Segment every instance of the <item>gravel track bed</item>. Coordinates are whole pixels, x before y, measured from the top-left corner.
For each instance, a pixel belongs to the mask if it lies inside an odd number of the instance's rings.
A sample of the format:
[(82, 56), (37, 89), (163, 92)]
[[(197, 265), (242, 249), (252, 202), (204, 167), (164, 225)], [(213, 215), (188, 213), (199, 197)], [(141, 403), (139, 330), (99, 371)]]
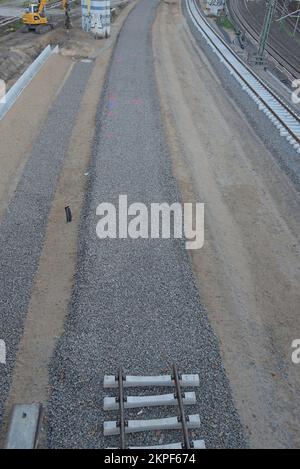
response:
[[(121, 364), (127, 374), (158, 374), (166, 372), (174, 360), (182, 371), (200, 373), (201, 386), (197, 393), (197, 405), (189, 411), (201, 413), (202, 427), (194, 435), (205, 439), (208, 447), (245, 447), (241, 425), (232, 400), (230, 388), (222, 365), (217, 342), (198, 294), (184, 242), (180, 240), (99, 240), (96, 236), (96, 207), (101, 202), (118, 203), (119, 194), (127, 194), (129, 203), (175, 202), (180, 200), (176, 181), (172, 175), (160, 114), (160, 104), (156, 87), (151, 40), (151, 31), (158, 1), (141, 0), (128, 16), (115, 47), (99, 109), (93, 159), (90, 170), (89, 185), (81, 227), (78, 262), (72, 301), (64, 333), (58, 344), (51, 368), (51, 396), (48, 405), (48, 446), (54, 448), (67, 447), (102, 448), (118, 444), (116, 438), (104, 438), (102, 430), (104, 419), (116, 419), (116, 413), (103, 413), (103, 397), (109, 393), (102, 388), (104, 374), (114, 374)], [(175, 414), (173, 409), (158, 409), (144, 412), (136, 418)], [(162, 435), (136, 435), (132, 438), (136, 443), (159, 442)], [(169, 431), (163, 441), (176, 441), (178, 435)], [(127, 415), (137, 416), (138, 409)]]
[[(68, 146), (69, 140), (83, 92), (92, 67), (85, 64), (76, 64), (54, 103), (35, 143), (15, 193), (9, 204), (0, 226), (0, 338), (5, 340), (7, 349), (7, 365), (0, 365), (0, 420), (2, 424), (5, 400), (8, 394), (16, 355), (30, 298), (31, 291), (39, 261), (47, 219), (59, 174)], [(65, 217), (63, 206), (60, 216)]]

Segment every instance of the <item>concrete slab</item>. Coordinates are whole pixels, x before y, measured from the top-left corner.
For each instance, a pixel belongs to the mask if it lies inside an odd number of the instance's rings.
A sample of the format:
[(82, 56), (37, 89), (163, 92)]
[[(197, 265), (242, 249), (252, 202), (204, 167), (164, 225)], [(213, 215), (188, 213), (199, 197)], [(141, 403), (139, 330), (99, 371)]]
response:
[(33, 449), (37, 446), (38, 433), (42, 410), (42, 405), (38, 403), (32, 404), (18, 404), (14, 406), (11, 419), (6, 445), (6, 449)]

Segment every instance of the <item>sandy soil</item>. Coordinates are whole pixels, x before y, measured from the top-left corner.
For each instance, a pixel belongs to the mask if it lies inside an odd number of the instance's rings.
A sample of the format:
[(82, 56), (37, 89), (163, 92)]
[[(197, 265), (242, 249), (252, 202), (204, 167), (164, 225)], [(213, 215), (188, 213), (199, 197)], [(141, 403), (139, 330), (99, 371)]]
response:
[(174, 172), (178, 180), (184, 201), (206, 202), (206, 228), (204, 248), (191, 256), (203, 300), (214, 328), (218, 336), (225, 365), (239, 412), (252, 447), (300, 447), (299, 387), (300, 383), (299, 368), (291, 362), (291, 342), (300, 335), (299, 306), (300, 302), (299, 241), (299, 195), (285, 175), (280, 170), (273, 157), (258, 138), (242, 113), (222, 90), (222, 85), (203, 53), (195, 44), (181, 13), (178, 0), (161, 4), (154, 30), (154, 49), (158, 82), (162, 101), (162, 108), (172, 156)]
[[(81, 28), (81, 10), (79, 6), (74, 5), (71, 11), (71, 17), (72, 29), (66, 30), (64, 26), (64, 18), (62, 9), (55, 10), (51, 9), (49, 16), (53, 18), (54, 30), (41, 34), (37, 34), (33, 32), (24, 32), (24, 28), (19, 25), (10, 26), (0, 29), (0, 78), (5, 81), (8, 89), (46, 46), (50, 44), (54, 46), (59, 45), (66, 55), (77, 58), (94, 57), (97, 55), (97, 51), (102, 48), (91, 34), (86, 34)], [(115, 7), (112, 22), (119, 17), (127, 3)], [(15, 31), (9, 32), (10, 27)], [(53, 15), (54, 12), (58, 13), (58, 16)]]
[[(36, 276), (15, 368), (9, 397), (6, 404), (6, 415), (1, 441), (3, 446), (6, 432), (9, 414), (14, 403), (23, 402), (37, 402), (46, 403), (48, 391), (48, 366), (57, 340), (62, 332), (70, 298), (75, 270), (77, 247), (77, 236), (87, 173), (94, 135), (94, 121), (107, 67), (117, 35), (128, 13), (136, 2), (132, 2), (120, 14), (113, 26), (111, 38), (106, 41), (89, 40), (85, 37), (81, 45), (80, 36), (84, 34), (80, 31), (65, 45), (57, 59), (61, 63), (51, 64), (54, 78), (53, 85), (57, 94), (68, 74), (73, 61), (88, 56), (96, 61), (84, 95), (70, 142), (68, 153), (62, 170), (50, 213), (38, 271)], [(32, 110), (32, 122), (27, 130), (27, 154), (53, 99), (53, 93), (45, 92), (45, 82), (43, 73), (50, 73), (45, 66), (32, 83), (32, 88), (39, 93), (43, 90), (48, 99), (43, 103), (43, 118), (38, 118), (41, 106)], [(25, 163), (24, 159), (24, 146), (15, 144), (10, 147), (9, 135), (4, 143), (8, 153), (7, 164), (10, 163), (10, 173), (6, 172), (6, 180), (10, 188), (9, 195), (13, 192)], [(4, 121), (7, 132), (11, 128), (9, 119), (14, 119), (11, 131), (24, 131), (22, 138), (26, 137), (26, 128), (22, 122), (24, 112), (29, 112), (24, 104), (33, 102), (32, 90), (28, 87)], [(66, 204), (72, 207), (73, 223), (66, 224), (62, 209)], [(0, 194), (0, 207), (5, 208), (10, 197), (5, 189)], [(40, 446), (45, 445), (44, 434), (42, 430)], [(47, 427), (45, 420), (43, 430)]]
[[(13, 193), (26, 162), (32, 145), (47, 114), (50, 106), (75, 62), (84, 58), (95, 59), (102, 53), (103, 48), (109, 48), (112, 44), (112, 38), (106, 42), (97, 41), (90, 35), (82, 31), (79, 25), (74, 24), (74, 28), (67, 32), (63, 26), (43, 35), (15, 33), (0, 40), (0, 79), (4, 76), (2, 72), (5, 68), (8, 79), (8, 88), (14, 83), (29, 63), (31, 63), (41, 50), (49, 44), (60, 45), (60, 54), (50, 58), (34, 80), (20, 97), (0, 125), (1, 153), (0, 188), (0, 220), (10, 198)], [(19, 58), (11, 69), (7, 70), (7, 61), (1, 62), (1, 48), (5, 53), (9, 62), (17, 55)]]
[(59, 45), (62, 50), (66, 49), (71, 51), (68, 55), (78, 57), (85, 57), (92, 53), (95, 49), (95, 41), (92, 35), (84, 33), (81, 29), (81, 19), (73, 14), (72, 20), (73, 28), (70, 30), (66, 30), (63, 25), (63, 20), (61, 20), (54, 30), (48, 32), (43, 34), (36, 34), (33, 32), (23, 32), (19, 29), (14, 32), (0, 36), (0, 78), (6, 81), (8, 90), (28, 66), (48, 44), (54, 45)]

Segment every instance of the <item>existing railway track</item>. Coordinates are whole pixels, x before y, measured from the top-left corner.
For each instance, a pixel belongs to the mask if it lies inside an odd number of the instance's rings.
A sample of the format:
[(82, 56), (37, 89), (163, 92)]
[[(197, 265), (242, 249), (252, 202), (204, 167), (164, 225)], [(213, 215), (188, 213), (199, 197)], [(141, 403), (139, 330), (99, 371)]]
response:
[(277, 128), (281, 135), (285, 137), (298, 153), (300, 153), (300, 117), (258, 77), (252, 69), (237, 55), (217, 32), (212, 27), (201, 11), (198, 4), (197, 0), (186, 0), (187, 9), (195, 26), (229, 71), (258, 106), (267, 116)]
[(14, 17), (0, 17), (0, 28), (7, 26), (10, 24), (14, 23), (14, 22), (18, 21), (18, 18)]
[[(270, 59), (275, 63), (275, 66), (285, 73), (291, 81), (300, 77), (300, 68), (295, 59), (291, 54), (290, 50), (280, 41), (279, 41), (272, 35), (267, 45), (266, 49)], [(227, 7), (232, 20), (241, 27), (251, 40), (258, 44), (260, 36), (260, 25), (254, 17), (246, 16), (242, 10), (243, 1), (239, 0), (227, 0)]]

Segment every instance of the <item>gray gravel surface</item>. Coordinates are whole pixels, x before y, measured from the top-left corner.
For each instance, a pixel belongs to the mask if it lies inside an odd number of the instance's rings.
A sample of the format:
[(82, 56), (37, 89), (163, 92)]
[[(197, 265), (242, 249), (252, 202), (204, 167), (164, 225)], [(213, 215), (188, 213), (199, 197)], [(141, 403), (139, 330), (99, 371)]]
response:
[[(76, 64), (51, 109), (39, 135), (33, 147), (27, 163), (14, 195), (9, 204), (0, 226), (0, 338), (5, 340), (7, 349), (7, 365), (0, 364), (0, 422), (2, 422), (5, 399), (8, 395), (15, 358), (26, 315), (35, 273), (38, 265), (47, 219), (61, 166), (68, 147), (73, 126), (84, 89), (92, 67), (86, 64)], [(63, 206), (61, 212), (62, 220), (66, 216)]]
[[(160, 105), (156, 87), (151, 42), (151, 29), (159, 0), (141, 0), (129, 15), (120, 34), (112, 59), (98, 113), (96, 138), (79, 244), (79, 255), (72, 302), (64, 333), (59, 341), (51, 367), (51, 396), (48, 405), (48, 447), (70, 447), (99, 448), (117, 445), (117, 438), (103, 438), (103, 420), (116, 419), (116, 414), (103, 412), (103, 397), (109, 393), (102, 387), (104, 374), (114, 374), (121, 364), (127, 374), (158, 374), (166, 372), (174, 360), (182, 371), (199, 373), (201, 386), (197, 393), (198, 404), (190, 409), (191, 413), (200, 412), (203, 426), (194, 435), (205, 439), (208, 447), (238, 447), (245, 446), (241, 425), (232, 400), (230, 388), (222, 366), (217, 342), (199, 298), (184, 242), (180, 240), (99, 240), (96, 236), (96, 206), (102, 202), (118, 203), (118, 194), (128, 194), (128, 202), (174, 202), (180, 199), (176, 182), (173, 178), (160, 115)], [(159, 434), (135, 434), (131, 440), (137, 444), (142, 442), (176, 441), (180, 436), (168, 431), (164, 436)], [(145, 410), (137, 418), (176, 414), (176, 408)], [(138, 416), (136, 410), (127, 416)]]
[(299, 155), (287, 141), (286, 138), (282, 137), (276, 128), (263, 112), (259, 110), (253, 99), (244, 91), (240, 85), (219, 60), (217, 56), (203, 38), (201, 34), (195, 26), (191, 19), (186, 7), (186, 0), (182, 0), (182, 8), (191, 30), (199, 46), (205, 54), (212, 65), (219, 79), (221, 80), (224, 91), (232, 98), (236, 105), (243, 113), (247, 118), (251, 126), (257, 134), (274, 156), (274, 164), (278, 164), (290, 179), (293, 183), (297, 191), (300, 191), (300, 159)]

